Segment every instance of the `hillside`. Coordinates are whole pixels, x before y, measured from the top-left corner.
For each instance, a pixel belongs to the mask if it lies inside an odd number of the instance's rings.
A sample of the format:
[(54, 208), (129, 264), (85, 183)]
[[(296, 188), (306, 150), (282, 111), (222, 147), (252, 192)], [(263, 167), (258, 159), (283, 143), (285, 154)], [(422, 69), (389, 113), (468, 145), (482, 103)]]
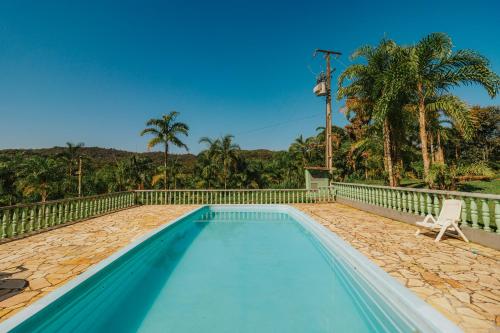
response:
[[(82, 147), (81, 150), (83, 155), (93, 160), (96, 166), (102, 166), (106, 164), (114, 163), (120, 160), (128, 158), (134, 155), (144, 156), (152, 159), (154, 163), (162, 164), (163, 158), (163, 152), (142, 152), (138, 153), (110, 148), (92, 147)], [(36, 155), (45, 156), (55, 156), (63, 152), (67, 148), (58, 146), (50, 148), (30, 149), (6, 149), (0, 150), (0, 155), (11, 155), (21, 154), (28, 157)], [(264, 149), (259, 149), (255, 150), (242, 150), (241, 153), (243, 157), (250, 159), (258, 159), (267, 160), (272, 159), (277, 152)], [(171, 159), (176, 159), (188, 168), (193, 168), (196, 162), (196, 155), (188, 153), (184, 154), (171, 154), (169, 155)]]

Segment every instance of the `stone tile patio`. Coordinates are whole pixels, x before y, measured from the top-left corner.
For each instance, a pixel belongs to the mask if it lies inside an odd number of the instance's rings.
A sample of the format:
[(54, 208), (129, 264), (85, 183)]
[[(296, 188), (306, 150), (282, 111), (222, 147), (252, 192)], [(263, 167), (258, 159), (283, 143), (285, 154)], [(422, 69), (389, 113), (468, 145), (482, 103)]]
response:
[[(414, 237), (415, 227), (338, 204), (300, 204), (295, 205), (344, 239), (427, 302), (437, 309), (467, 332), (495, 332), (500, 330), (500, 252), (473, 244), (468, 244), (452, 238), (447, 238), (437, 244), (433, 242), (432, 234)], [(0, 245), (0, 272), (12, 274), (12, 278), (26, 279), (31, 284), (22, 293), (0, 302), (0, 321), (7, 318), (68, 281), (88, 268), (149, 231), (187, 212), (197, 206), (143, 206), (100, 217), (23, 239)]]
[(90, 266), (97, 263), (131, 242), (150, 231), (173, 220), (198, 206), (144, 206), (126, 210), (92, 219), (15, 241), (0, 245), (0, 273), (13, 273), (10, 278), (23, 279), (29, 280), (29, 286), (21, 293), (0, 302), (0, 320), (4, 320), (48, 293), (64, 284), (74, 277), (86, 270)]
[(434, 242), (435, 233), (423, 234), (415, 236), (416, 227), (408, 224), (371, 214), (341, 204), (320, 204), (312, 205), (300, 204), (295, 206), (305, 212), (348, 242), (408, 288), (462, 328), (466, 332), (500, 332), (500, 252), (475, 244), (471, 244), (449, 237), (438, 243)]

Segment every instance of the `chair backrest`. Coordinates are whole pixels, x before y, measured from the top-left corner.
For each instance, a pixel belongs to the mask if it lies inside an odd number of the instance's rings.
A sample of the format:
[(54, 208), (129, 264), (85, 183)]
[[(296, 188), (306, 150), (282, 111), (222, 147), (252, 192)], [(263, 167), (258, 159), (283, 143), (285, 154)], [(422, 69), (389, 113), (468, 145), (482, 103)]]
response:
[(438, 223), (441, 224), (445, 223), (447, 219), (448, 220), (458, 221), (460, 219), (461, 211), (461, 204), (462, 206), (461, 200), (451, 199), (445, 199), (442, 206), (441, 211), (437, 220)]

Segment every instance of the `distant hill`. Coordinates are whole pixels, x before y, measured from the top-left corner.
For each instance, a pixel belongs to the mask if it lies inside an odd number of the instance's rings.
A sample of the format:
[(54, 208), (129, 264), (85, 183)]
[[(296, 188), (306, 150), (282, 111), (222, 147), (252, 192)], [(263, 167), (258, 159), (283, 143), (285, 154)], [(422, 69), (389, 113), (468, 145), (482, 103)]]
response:
[[(82, 147), (81, 150), (82, 154), (91, 159), (92, 159), (96, 166), (100, 166), (116, 162), (123, 159), (128, 158), (134, 155), (146, 156), (152, 159), (154, 163), (160, 164), (163, 160), (163, 152), (142, 152), (140, 153), (132, 152), (110, 148), (92, 147)], [(55, 147), (51, 148), (29, 149), (6, 149), (0, 150), (0, 155), (9, 155), (22, 154), (26, 156), (32, 156), (36, 155), (45, 156), (55, 156), (65, 151), (66, 147)], [(241, 153), (245, 158), (252, 159), (270, 160), (278, 152), (264, 149), (259, 149), (255, 150), (242, 150)], [(196, 162), (196, 155), (188, 153), (184, 154), (170, 154), (168, 158), (173, 158), (177, 160), (188, 168), (193, 168)]]
[(257, 149), (255, 150), (241, 150), (241, 154), (246, 158), (249, 159), (271, 160), (279, 151), (274, 151), (263, 149)]

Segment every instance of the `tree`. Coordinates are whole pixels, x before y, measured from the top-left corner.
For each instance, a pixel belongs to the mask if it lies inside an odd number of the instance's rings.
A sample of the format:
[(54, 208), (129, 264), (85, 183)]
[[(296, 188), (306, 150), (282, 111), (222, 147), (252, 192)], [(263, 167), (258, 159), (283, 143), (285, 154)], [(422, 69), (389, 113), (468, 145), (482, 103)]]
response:
[(188, 151), (188, 147), (179, 139), (179, 135), (188, 135), (189, 127), (184, 123), (175, 121), (179, 114), (180, 113), (173, 111), (168, 114), (164, 115), (159, 119), (150, 119), (146, 124), (147, 127), (141, 132), (141, 136), (147, 134), (151, 134), (154, 136), (148, 143), (147, 148), (151, 149), (157, 145), (162, 144), (164, 145), (164, 171), (163, 175), (164, 179), (164, 185), (165, 191), (168, 187), (167, 176), (167, 165), (169, 146), (171, 144), (180, 148), (184, 148)]
[(291, 145), (289, 150), (291, 155), (293, 156), (300, 161), (302, 169), (303, 168), (307, 167), (308, 162), (311, 158), (311, 147), (309, 143), (308, 143), (306, 139), (305, 141), (302, 135), (298, 136)]
[[(467, 141), (471, 139), (475, 130), (477, 120), (466, 103), (456, 96), (449, 94), (444, 94), (438, 96), (430, 97), (426, 100), (425, 104), (427, 139), (430, 149), (430, 162), (435, 163), (445, 163), (444, 150), (444, 141), (449, 136), (451, 127), (460, 135), (460, 139)], [(407, 111), (416, 115), (419, 111), (418, 105), (414, 104), (408, 104), (403, 108)]]
[[(172, 184), (172, 188), (175, 189), (177, 188), (177, 181), (182, 178), (182, 172), (181, 174), (182, 164), (175, 159), (169, 161), (167, 168), (169, 174), (169, 178), (167, 181), (167, 187), (169, 187), (169, 183)], [(165, 181), (163, 174), (163, 166), (157, 169), (160, 172), (152, 176), (151, 185), (154, 186), (161, 183)]]
[(51, 158), (46, 158), (39, 156), (34, 156), (34, 157), (27, 159), (23, 164), (18, 176), (19, 176), (19, 180), (17, 184), (24, 196), (34, 195), (39, 196), (42, 202), (45, 202), (51, 194), (57, 191), (58, 181), (61, 177), (60, 166), (57, 161)]
[[(58, 155), (67, 165), (67, 183), (64, 184), (65, 190), (71, 193), (75, 193), (76, 184), (72, 182), (75, 174), (74, 169), (78, 167), (79, 158), (81, 157), (80, 151), (85, 146), (83, 142), (78, 143), (66, 142), (66, 148), (63, 152)], [(78, 169), (77, 174), (80, 172)]]
[(172, 160), (171, 160), (168, 166), (169, 172), (171, 175), (171, 179), (173, 188), (176, 189), (178, 185), (178, 181), (183, 179), (184, 175), (182, 171), (183, 167), (181, 163), (176, 159)]
[[(428, 149), (427, 112), (429, 99), (440, 98), (443, 93), (447, 93), (450, 88), (461, 85), (478, 84), (484, 88), (492, 98), (498, 93), (500, 85), (500, 78), (491, 70), (488, 60), (476, 52), (469, 50), (460, 50), (453, 52), (451, 38), (443, 33), (432, 33), (408, 49), (408, 69), (407, 78), (408, 90), (412, 92), (412, 96), (418, 109), (419, 134), (424, 171), (424, 177), (427, 178), (431, 162)], [(451, 110), (453, 106), (445, 104), (456, 102), (452, 99), (442, 99), (440, 107)]]
[(199, 179), (198, 186), (202, 188), (206, 188), (208, 189), (217, 187), (218, 183), (217, 177), (218, 169), (217, 165), (214, 162), (210, 149), (206, 149), (208, 150), (203, 151), (197, 156), (197, 160), (195, 170), (196, 175)]
[(476, 128), (474, 132), (473, 137), (469, 142), (461, 143), (457, 142), (454, 147), (456, 151), (457, 160), (460, 158), (470, 163), (474, 163), (480, 161), (488, 162), (490, 165), (494, 165), (500, 161), (500, 106), (495, 106), (482, 108), (478, 106), (474, 106), (471, 110), (473, 117), (481, 120), (476, 123)]
[(366, 62), (361, 64), (354, 64), (348, 67), (338, 78), (338, 100), (346, 98), (346, 108), (357, 113), (366, 118), (381, 130), (383, 138), (384, 158), (384, 163), (388, 176), (390, 186), (397, 186), (399, 182), (398, 166), (400, 158), (399, 153), (400, 139), (404, 134), (404, 120), (401, 116), (401, 108), (407, 101), (404, 89), (406, 85), (405, 70), (405, 50), (397, 46), (394, 41), (383, 39), (377, 47), (363, 46), (357, 49), (350, 58), (353, 59), (364, 58)]
[(223, 173), (224, 187), (226, 190), (228, 180), (230, 175), (231, 169), (233, 169), (236, 165), (238, 157), (238, 153), (240, 149), (239, 145), (233, 143), (233, 135), (228, 134), (220, 139), (220, 149), (219, 158), (221, 159), (223, 167)]
[(218, 139), (213, 139), (206, 137), (202, 137), (199, 141), (199, 143), (203, 143), (207, 145), (207, 149), (201, 152), (198, 156), (197, 161), (199, 173), (202, 180), (202, 187), (213, 188), (218, 186), (218, 178), (220, 169), (218, 165), (218, 156), (219, 152), (220, 140)]
[(16, 188), (15, 184), (16, 180), (16, 174), (15, 169), (17, 164), (14, 159), (3, 158), (0, 155), (0, 206), (7, 205), (13, 205), (17, 198)]
[(113, 178), (115, 191), (125, 191), (132, 188), (131, 182), (130, 171), (130, 166), (129, 161), (125, 160), (119, 160), (114, 169)]
[(228, 182), (230, 179), (231, 173), (235, 168), (237, 164), (238, 158), (238, 154), (240, 149), (239, 145), (235, 144), (233, 141), (234, 136), (229, 134), (228, 134), (218, 139), (211, 139), (207, 137), (204, 137), (199, 140), (200, 143), (205, 143), (208, 145), (207, 156), (214, 164), (219, 165), (222, 169), (222, 182), (226, 190)]
[(152, 169), (152, 162), (150, 158), (146, 158), (138, 156), (139, 155), (134, 155), (129, 159), (128, 166), (130, 177), (131, 182), (137, 190), (143, 190), (145, 187), (147, 182), (151, 175)]
[(83, 142), (75, 143), (77, 144), (70, 142), (66, 142), (66, 149), (60, 155), (60, 156), (67, 164), (68, 176), (71, 177), (73, 176), (73, 169), (75, 166), (80, 155), (81, 148), (85, 147)]

